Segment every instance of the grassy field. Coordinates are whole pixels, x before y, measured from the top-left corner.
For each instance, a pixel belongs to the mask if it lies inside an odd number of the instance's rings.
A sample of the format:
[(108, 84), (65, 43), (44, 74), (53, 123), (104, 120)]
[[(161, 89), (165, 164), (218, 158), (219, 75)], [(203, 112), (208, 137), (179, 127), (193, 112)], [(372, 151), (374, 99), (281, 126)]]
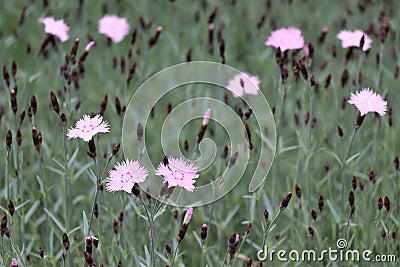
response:
[[(91, 259), (99, 266), (248, 266), (398, 266), (400, 258), (399, 228), (400, 212), (399, 147), (400, 122), (397, 104), (400, 100), (398, 84), (399, 64), (398, 54), (400, 17), (397, 12), (399, 5), (396, 1), (359, 0), (355, 1), (270, 0), (238, 1), (230, 0), (173, 1), (159, 0), (73, 1), (0, 1), (0, 63), (3, 67), (0, 103), (0, 135), (5, 139), (1, 147), (1, 225), (0, 266), (11, 266), (13, 258), (22, 266), (92, 266)], [(204, 185), (227, 170), (225, 178), (229, 180), (233, 154), (251, 153), (242, 179), (229, 193), (213, 203), (193, 207), (193, 214), (188, 226), (183, 220), (188, 207), (168, 205), (149, 196), (141, 189), (141, 198), (123, 191), (113, 193), (106, 191), (106, 179), (115, 164), (126, 159), (141, 160), (144, 152), (155, 169), (165, 156), (162, 141), (164, 122), (174, 122), (174, 116), (167, 117), (168, 112), (186, 100), (201, 97), (216, 99), (238, 112), (239, 107), (245, 113), (260, 94), (265, 96), (275, 119), (269, 134), (259, 127), (260, 118), (252, 115), (242, 123), (249, 126), (254, 147), (251, 151), (230, 141), (229, 127), (216, 120), (218, 109), (206, 101), (197, 106), (203, 114), (207, 108), (211, 108), (211, 118), (204, 135), (215, 143), (216, 155), (209, 167), (199, 172), (195, 186)], [(135, 120), (148, 114), (129, 105), (133, 95), (144, 82), (163, 69), (186, 61), (210, 61), (224, 64), (258, 77), (260, 81), (258, 96), (245, 96), (243, 101), (221, 86), (199, 83), (179, 86), (145, 107), (153, 112), (146, 122)], [(356, 132), (357, 107), (347, 103), (350, 96), (362, 88), (371, 88), (386, 100), (388, 109), (384, 117), (370, 111)], [(290, 26), (300, 29), (309, 51), (308, 55), (303, 49), (286, 51), (279, 57), (276, 48), (264, 45), (273, 30)], [(86, 114), (93, 116), (100, 113), (110, 126), (110, 133), (98, 133), (90, 144), (81, 139), (67, 139), (67, 131)], [(199, 154), (196, 138), (203, 120), (198, 117), (166, 134), (176, 141), (185, 157), (195, 159)], [(258, 163), (267, 161), (260, 152), (265, 136), (275, 137), (271, 143), (276, 145), (274, 161), (264, 183), (255, 192), (249, 192), (248, 186)], [(130, 26), (129, 34), (117, 44), (98, 32), (98, 20), (108, 13), (126, 18)], [(343, 48), (336, 36), (342, 30), (362, 30), (373, 40), (368, 52), (357, 48)], [(69, 27), (69, 39), (62, 43), (57, 37), (47, 35), (38, 19), (47, 16), (62, 19)], [(324, 255), (321, 260), (290, 260), (305, 250), (314, 250), (318, 258), (323, 250), (337, 250), (338, 260)], [(258, 252), (265, 248), (276, 251), (272, 258), (262, 262)], [(145, 142), (139, 142), (136, 135), (137, 122), (145, 126)], [(81, 65), (79, 59), (89, 41), (96, 41)], [(360, 260), (346, 260), (345, 254), (355, 250), (360, 251)], [(132, 143), (123, 143), (122, 132), (132, 138)], [(150, 178), (162, 180), (146, 165)], [(286, 250), (286, 261), (278, 258), (279, 250)], [(187, 233), (180, 243), (177, 238), (182, 228)], [(75, 63), (70, 51), (78, 45)], [(207, 224), (207, 237), (201, 234), (203, 224)], [(299, 62), (303, 62), (307, 75), (299, 70)], [(134, 122), (124, 119), (125, 113), (134, 118)], [(369, 263), (361, 255), (369, 251)], [(245, 136), (245, 126), (236, 130)], [(190, 107), (180, 113), (193, 114)], [(228, 156), (221, 156), (227, 144)], [(158, 191), (152, 189), (151, 194), (157, 198)], [(286, 68), (288, 77), (281, 78)]]

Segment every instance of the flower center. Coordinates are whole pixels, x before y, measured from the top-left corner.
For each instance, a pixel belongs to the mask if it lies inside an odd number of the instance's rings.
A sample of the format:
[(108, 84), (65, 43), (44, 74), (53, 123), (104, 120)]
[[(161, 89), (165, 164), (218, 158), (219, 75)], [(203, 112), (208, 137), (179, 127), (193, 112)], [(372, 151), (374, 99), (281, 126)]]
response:
[(84, 125), (81, 131), (87, 133), (91, 132), (96, 128), (91, 124), (87, 125)]
[(121, 176), (121, 183), (126, 183), (130, 181), (131, 180), (133, 180), (133, 177), (131, 173), (129, 172), (124, 173), (126, 174), (122, 173)]
[(183, 172), (179, 170), (173, 170), (172, 172), (171, 170), (171, 174), (174, 178), (175, 177), (176, 180), (183, 180), (185, 177), (184, 172)]

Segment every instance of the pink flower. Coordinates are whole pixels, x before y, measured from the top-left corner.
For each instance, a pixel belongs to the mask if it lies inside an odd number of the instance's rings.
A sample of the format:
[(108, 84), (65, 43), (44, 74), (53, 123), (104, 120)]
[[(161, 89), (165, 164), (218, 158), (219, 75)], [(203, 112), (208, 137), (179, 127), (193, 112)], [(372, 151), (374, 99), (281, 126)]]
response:
[(125, 192), (130, 193), (135, 183), (140, 183), (144, 181), (148, 175), (148, 170), (142, 166), (138, 161), (125, 160), (127, 161), (121, 163), (117, 162), (113, 169), (111, 170), (107, 179), (106, 187), (108, 191), (113, 192), (121, 190), (127, 191)]
[(98, 29), (99, 33), (103, 34), (110, 38), (114, 43), (118, 43), (122, 41), (125, 36), (129, 33), (130, 27), (126, 18), (122, 18), (115, 15), (105, 15), (105, 16), (101, 18), (98, 22)]
[(291, 50), (300, 49), (304, 47), (304, 39), (299, 29), (293, 27), (289, 27), (287, 28), (281, 28), (272, 32), (265, 43), (265, 45), (270, 46), (274, 46), (272, 47), (279, 48), (283, 52), (287, 50)]
[(188, 191), (193, 192), (194, 188), (195, 179), (199, 177), (199, 175), (197, 172), (197, 168), (192, 164), (188, 162), (181, 158), (168, 157), (168, 163), (166, 166), (163, 161), (159, 165), (157, 169), (155, 174), (159, 176), (163, 176), (165, 181), (168, 182), (168, 188), (178, 186), (182, 187)]
[(363, 51), (366, 51), (370, 49), (372, 41), (368, 35), (361, 30), (350, 31), (346, 30), (341, 30), (337, 35), (337, 39), (341, 40), (342, 42), (342, 46), (343, 48), (354, 47), (360, 47), (360, 42), (363, 35), (364, 37), (364, 44), (362, 48)]
[(193, 208), (191, 207), (190, 206), (186, 213), (184, 219), (183, 224), (189, 224), (193, 213)]
[(211, 110), (212, 109), (208, 108), (205, 113), (203, 119), (202, 125), (204, 126), (208, 125), (208, 123), (210, 119), (211, 114)]
[(59, 38), (61, 42), (63, 42), (67, 41), (69, 37), (68, 35), (69, 27), (65, 24), (63, 20), (56, 20), (52, 17), (48, 17), (44, 18), (39, 18), (38, 21), (43, 24), (45, 25), (45, 27), (44, 31), (49, 34), (53, 35)]
[[(236, 75), (231, 79), (229, 81), (227, 87), (227, 89), (231, 91), (235, 97), (242, 96), (245, 94), (248, 94), (257, 95), (258, 93), (260, 81), (258, 77), (259, 76), (253, 76), (245, 72)], [(251, 83), (250, 85), (248, 81), (249, 79), (252, 84)]]
[(12, 267), (18, 267), (18, 262), (16, 258), (13, 258), (11, 263), (12, 265)]
[(379, 114), (381, 116), (385, 115), (387, 108), (387, 103), (380, 95), (375, 93), (374, 91), (369, 88), (363, 88), (363, 89), (355, 94), (351, 94), (350, 100), (347, 102), (350, 104), (354, 104), (360, 112), (362, 116), (368, 113), (369, 112), (375, 112)]
[(92, 118), (91, 119), (89, 115), (83, 115), (83, 118), (76, 123), (75, 128), (73, 128), (69, 129), (67, 135), (69, 139), (74, 138), (82, 138), (85, 142), (89, 142), (92, 138), (92, 137), (98, 133), (105, 133), (109, 132), (109, 126), (108, 122), (104, 121), (103, 123), (102, 118), (102, 116), (98, 115)]

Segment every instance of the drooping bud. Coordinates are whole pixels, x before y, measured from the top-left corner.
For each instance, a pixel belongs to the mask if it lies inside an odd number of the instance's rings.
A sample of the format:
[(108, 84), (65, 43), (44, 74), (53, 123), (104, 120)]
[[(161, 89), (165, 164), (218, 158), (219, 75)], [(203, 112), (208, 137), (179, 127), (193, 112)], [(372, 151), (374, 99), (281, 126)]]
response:
[(324, 207), (324, 196), (321, 194), (319, 197), (318, 204), (318, 208), (320, 212), (322, 212)]
[(12, 200), (9, 200), (8, 206), (8, 210), (11, 216), (13, 216), (15, 211), (15, 209), (14, 204)]

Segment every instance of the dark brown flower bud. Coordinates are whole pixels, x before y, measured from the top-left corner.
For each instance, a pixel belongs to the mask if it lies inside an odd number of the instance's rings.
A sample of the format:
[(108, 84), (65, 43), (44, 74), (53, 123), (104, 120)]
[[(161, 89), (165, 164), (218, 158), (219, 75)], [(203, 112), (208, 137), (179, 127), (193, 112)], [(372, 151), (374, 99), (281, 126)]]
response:
[(118, 153), (120, 148), (120, 144), (115, 144), (112, 149), (112, 154), (113, 156), (117, 154)]
[(86, 262), (89, 266), (93, 266), (94, 262), (92, 257), (91, 254), (87, 253), (89, 252), (84, 251), (84, 257)]
[(364, 189), (364, 185), (363, 181), (360, 180), (359, 183), (360, 190), (363, 191)]
[(355, 124), (355, 129), (353, 130), (357, 131), (359, 129), (363, 122), (365, 117), (365, 115), (361, 115), (360, 111), (357, 115), (357, 116)]
[(382, 197), (379, 197), (377, 207), (378, 205), (378, 210), (381, 210), (383, 206), (383, 202)]
[(313, 208), (311, 211), (311, 216), (313, 219), (314, 220), (318, 219), (317, 218), (317, 213)]
[(318, 39), (318, 43), (321, 44), (323, 43), (328, 32), (328, 28), (327, 27), (323, 27), (322, 32), (319, 34)]
[(91, 237), (93, 242), (94, 247), (97, 248), (98, 248), (99, 243), (99, 239), (95, 237)]
[(12, 200), (9, 200), (8, 206), (8, 210), (11, 216), (13, 216), (15, 211), (15, 209), (14, 204)]
[(136, 197), (141, 198), (141, 192), (138, 184), (136, 183), (134, 183), (132, 190), (132, 192)]
[(300, 59), (298, 62), (298, 65), (301, 73), (303, 77), (307, 82), (308, 79), (308, 72), (304, 62), (304, 59)]
[(69, 237), (68, 239), (68, 234), (65, 232), (64, 231), (62, 235), (62, 239), (63, 245), (65, 250), (68, 251), (70, 246)]
[(18, 109), (17, 100), (17, 92), (14, 87), (14, 89), (11, 90), (10, 95), (11, 108), (14, 114), (16, 114), (16, 113)]
[(134, 61), (131, 65), (129, 71), (126, 81), (127, 83), (127, 85), (129, 85), (131, 80), (133, 77), (135, 73), (136, 65), (136, 61)]
[(253, 225), (252, 225), (251, 221), (250, 224), (249, 222), (246, 228), (246, 230), (247, 236), (249, 234), (251, 230)]
[(104, 116), (105, 111), (106, 111), (108, 99), (108, 94), (105, 94), (102, 99), (100, 106), (99, 113), (102, 116)]
[(11, 71), (12, 77), (13, 75), (14, 83), (15, 83), (17, 71), (17, 65), (15, 60), (12, 61)]
[(91, 237), (87, 237), (85, 241), (85, 250), (88, 254), (92, 254), (92, 239)]
[(52, 107), (52, 108), (58, 115), (60, 112), (60, 108), (56, 94), (52, 91), (50, 92), (50, 96)]
[(167, 105), (167, 114), (171, 114), (169, 113), (172, 111), (173, 107), (171, 102), (170, 101)]
[(288, 75), (288, 70), (285, 66), (281, 66), (280, 70), (281, 74), (282, 83), (285, 84), (287, 80), (289, 73)]
[(43, 247), (40, 246), (38, 250), (39, 254), (42, 259), (44, 258), (44, 252), (45, 252), (43, 248)]
[(292, 196), (292, 192), (288, 192), (284, 199), (282, 201), (280, 205), (280, 210), (282, 211), (286, 209), (290, 201)]
[(399, 168), (399, 157), (397, 156), (395, 156), (394, 161), (394, 165), (396, 172)]
[(189, 149), (189, 143), (186, 138), (184, 141), (184, 149), (187, 153)]
[(349, 197), (348, 198), (349, 202), (349, 206), (352, 208), (354, 205), (355, 197), (354, 192), (352, 189), (349, 193)]
[(312, 236), (314, 236), (314, 232), (315, 233), (313, 228), (310, 226), (308, 229), (309, 234)]
[(325, 84), (324, 85), (325, 89), (329, 87), (331, 80), (332, 75), (331, 74), (327, 74), (329, 75), (325, 78)]
[(99, 208), (97, 202), (95, 203), (94, 212), (95, 218), (98, 219), (99, 215)]
[(230, 259), (233, 259), (234, 255), (235, 255), (236, 251), (239, 241), (239, 235), (235, 233), (233, 233), (230, 237), (228, 243), (228, 247), (229, 251)]
[(375, 171), (373, 170), (372, 169), (369, 173), (369, 177), (370, 181), (372, 181), (374, 184), (376, 181), (376, 177), (377, 175)]
[(310, 113), (308, 112), (307, 112), (304, 117), (304, 124), (307, 125), (309, 121), (310, 117)]
[(186, 52), (185, 56), (186, 58), (186, 62), (190, 62), (192, 58), (192, 55), (193, 49), (191, 46)]
[(302, 195), (302, 193), (301, 188), (297, 185), (299, 184), (295, 184), (295, 190), (296, 196), (300, 199)]
[(8, 130), (6, 137), (6, 148), (8, 152), (10, 152), (12, 144), (12, 134), (11, 130)]
[(0, 226), (1, 234), (2, 238), (4, 236), (6, 228), (7, 228), (7, 216), (5, 213), (2, 217)]
[(266, 223), (268, 222), (269, 214), (269, 213), (265, 208), (264, 213), (264, 219)]
[(396, 232), (394, 231), (392, 231), (392, 237), (394, 240), (395, 242), (396, 238)]
[(37, 109), (37, 105), (36, 96), (34, 95), (32, 95), (31, 100), (31, 108), (34, 116), (35, 114), (36, 116)]
[(118, 227), (118, 222), (115, 218), (113, 222), (113, 232), (117, 235), (118, 234), (119, 226)]
[(235, 164), (238, 157), (238, 152), (235, 152), (231, 157), (228, 163), (228, 168), (232, 168)]
[(169, 256), (170, 255), (172, 254), (172, 249), (170, 244), (166, 244), (165, 246), (166, 252)]
[(387, 213), (388, 211), (389, 213), (390, 209), (391, 206), (389, 197), (386, 195), (385, 194), (384, 201), (384, 206), (386, 210)]
[(330, 165), (328, 161), (326, 161), (324, 165), (324, 168), (326, 172), (328, 172), (330, 168)]
[(352, 186), (353, 190), (356, 190), (357, 186), (357, 181), (355, 176), (352, 176)]
[(349, 71), (346, 69), (344, 69), (342, 73), (341, 80), (341, 86), (343, 87), (347, 84), (349, 77)]
[(210, 14), (208, 18), (208, 23), (210, 24), (211, 22), (212, 24), (217, 14), (218, 9), (218, 5), (217, 7), (216, 5)]
[(383, 239), (384, 238), (386, 237), (386, 233), (385, 229), (382, 229), (380, 233)]
[(32, 129), (32, 137), (33, 143), (35, 147), (37, 152), (41, 151), (40, 150), (40, 146), (39, 135), (37, 130), (34, 126)]
[(121, 228), (122, 226), (122, 225), (124, 218), (124, 212), (122, 211), (121, 210), (118, 217), (118, 220), (121, 224)]
[(318, 208), (320, 212), (322, 212), (324, 207), (324, 196), (321, 194), (319, 197), (318, 204)]
[(75, 64), (76, 62), (75, 60), (77, 52), (79, 45), (79, 40), (80, 42), (79, 38), (75, 38), (75, 39), (72, 46), (70, 54), (70, 58), (72, 63)]
[(245, 266), (247, 267), (251, 267), (252, 265), (253, 260), (250, 258), (246, 261)]
[(266, 19), (266, 15), (267, 14), (263, 13), (257, 23), (257, 29), (260, 29), (264, 24)]
[(219, 49), (221, 61), (222, 64), (225, 64), (225, 43), (224, 38), (221, 38), (219, 41)]
[(311, 87), (314, 87), (316, 83), (315, 78), (313, 73), (310, 80), (310, 83)]
[(228, 145), (225, 145), (223, 151), (221, 153), (221, 157), (222, 159), (226, 159), (229, 151), (229, 149)]
[(156, 29), (156, 31), (154, 35), (149, 39), (148, 43), (150, 48), (155, 45), (163, 29), (161, 26), (158, 26)]
[(245, 119), (243, 120), (248, 120), (252, 114), (253, 112), (252, 108), (248, 108), (246, 112), (245, 113), (243, 118)]
[(139, 122), (137, 125), (137, 138), (140, 143), (143, 139), (144, 130), (142, 124)]
[(118, 116), (121, 115), (121, 105), (120, 101), (118, 97), (115, 97), (115, 105), (116, 111)]
[(341, 129), (340, 125), (339, 124), (337, 128), (338, 136), (339, 134), (340, 138), (343, 138), (344, 134), (343, 133), (342, 127)]
[(89, 151), (87, 152), (88, 156), (94, 160), (95, 160), (97, 155), (96, 151), (96, 147), (93, 137), (88, 143)]
[(2, 69), (3, 77), (3, 78), (8, 88), (10, 87), (10, 77), (6, 66), (4, 64)]
[(207, 236), (208, 228), (207, 224), (203, 224), (201, 230), (200, 236), (202, 241), (203, 241), (205, 240)]

